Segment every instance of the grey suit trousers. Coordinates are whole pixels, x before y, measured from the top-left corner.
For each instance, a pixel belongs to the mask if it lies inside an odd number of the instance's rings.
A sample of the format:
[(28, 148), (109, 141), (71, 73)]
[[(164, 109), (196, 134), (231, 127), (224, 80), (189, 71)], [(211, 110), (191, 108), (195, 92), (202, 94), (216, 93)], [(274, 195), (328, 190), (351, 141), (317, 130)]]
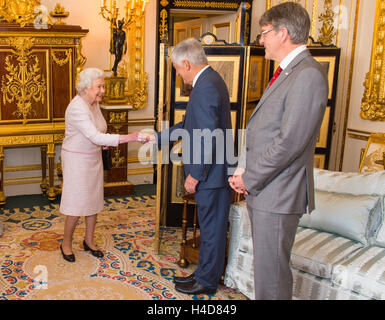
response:
[(248, 205), (247, 207), (251, 223), (252, 229), (254, 260), (254, 278), (255, 300), (292, 300), (293, 280), (292, 273), (290, 267), (290, 258), (296, 232), (301, 214), (283, 214), (267, 212), (255, 209)]

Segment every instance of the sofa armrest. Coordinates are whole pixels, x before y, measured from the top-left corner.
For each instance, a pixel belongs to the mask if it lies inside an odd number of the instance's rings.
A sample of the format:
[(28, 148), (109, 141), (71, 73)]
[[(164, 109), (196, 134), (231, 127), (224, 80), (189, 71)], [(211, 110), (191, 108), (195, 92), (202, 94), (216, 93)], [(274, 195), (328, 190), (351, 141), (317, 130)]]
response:
[(239, 202), (231, 204), (230, 208), (229, 217), (230, 226), (229, 229), (229, 236), (228, 259), (228, 263), (232, 263), (236, 262), (237, 252), (239, 248), (241, 240), (247, 238), (251, 238), (251, 226), (249, 216), (247, 211), (246, 202), (244, 200)]

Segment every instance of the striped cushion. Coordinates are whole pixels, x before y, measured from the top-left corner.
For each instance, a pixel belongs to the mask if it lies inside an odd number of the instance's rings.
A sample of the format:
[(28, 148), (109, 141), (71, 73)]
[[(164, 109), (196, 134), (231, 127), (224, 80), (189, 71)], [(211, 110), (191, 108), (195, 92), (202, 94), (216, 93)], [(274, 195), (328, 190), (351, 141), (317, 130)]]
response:
[(373, 299), (385, 299), (385, 249), (380, 247), (366, 247), (357, 252), (348, 259), (335, 266), (332, 275), (332, 283), (341, 287), (358, 293)]
[(306, 300), (368, 300), (369, 298), (363, 296), (349, 290), (344, 289), (338, 286), (333, 286), (330, 279), (321, 278), (302, 271), (297, 270), (293, 268), (292, 270), (293, 278), (293, 299)]
[(292, 267), (312, 274), (319, 277), (326, 278), (331, 278), (333, 266), (339, 262), (346, 259), (350, 254), (363, 247), (363, 245), (354, 241), (330, 233), (318, 231), (313, 229), (299, 227), (296, 236), (292, 251), (291, 260)]

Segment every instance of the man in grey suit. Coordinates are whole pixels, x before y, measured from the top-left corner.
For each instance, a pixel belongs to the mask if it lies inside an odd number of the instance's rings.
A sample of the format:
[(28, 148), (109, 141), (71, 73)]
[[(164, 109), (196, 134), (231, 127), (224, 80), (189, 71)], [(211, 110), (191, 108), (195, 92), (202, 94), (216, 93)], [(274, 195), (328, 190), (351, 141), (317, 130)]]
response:
[(251, 222), (253, 239), (255, 299), (292, 299), (293, 279), (289, 263), (293, 244), (300, 217), (305, 213), (314, 210), (314, 197), (313, 166), (315, 145), (327, 103), (328, 91), (327, 78), (320, 64), (313, 59), (306, 47), (310, 26), (310, 19), (306, 10), (299, 4), (292, 2), (286, 2), (273, 7), (264, 13), (259, 22), (261, 29), (260, 43), (265, 46), (265, 58), (279, 63), (277, 71), (251, 116), (247, 125), (245, 147), (239, 160), (238, 168), (229, 180), (231, 187), (239, 193), (244, 193)]

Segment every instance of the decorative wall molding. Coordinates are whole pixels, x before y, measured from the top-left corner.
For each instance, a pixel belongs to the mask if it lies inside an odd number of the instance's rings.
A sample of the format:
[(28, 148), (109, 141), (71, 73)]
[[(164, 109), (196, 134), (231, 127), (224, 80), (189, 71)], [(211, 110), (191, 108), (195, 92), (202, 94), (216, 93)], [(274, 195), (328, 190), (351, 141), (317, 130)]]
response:
[(360, 114), (363, 119), (375, 121), (385, 121), (385, 58), (384, 42), (385, 36), (385, 0), (377, 0), (377, 5), (375, 17), (372, 52), (371, 57), (370, 70), (366, 75), (365, 84), (365, 89), (362, 100), (361, 107), (361, 112)]

